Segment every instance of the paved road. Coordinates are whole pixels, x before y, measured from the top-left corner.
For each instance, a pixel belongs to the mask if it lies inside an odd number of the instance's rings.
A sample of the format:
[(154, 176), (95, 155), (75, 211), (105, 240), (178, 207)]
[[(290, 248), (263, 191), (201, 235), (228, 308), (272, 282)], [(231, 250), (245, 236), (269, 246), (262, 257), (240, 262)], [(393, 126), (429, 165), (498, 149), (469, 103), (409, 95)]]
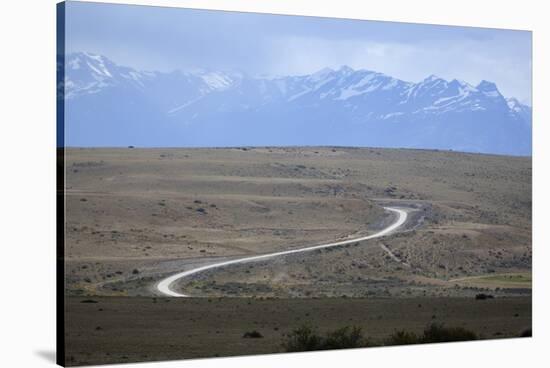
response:
[(191, 275), (204, 271), (222, 267), (235, 264), (250, 262), (269, 259), (275, 257), (327, 248), (344, 245), (366, 240), (385, 236), (393, 232), (405, 223), (407, 218), (407, 212), (399, 208), (383, 207), (387, 210), (398, 214), (396, 221), (384, 229), (374, 234), (366, 236), (330, 243), (283, 251), (272, 253), (246, 257), (207, 265), (199, 267), (175, 274), (162, 280), (157, 284), (157, 288), (163, 295), (175, 297), (188, 297), (189, 295), (184, 294), (173, 291), (171, 287), (176, 281)]

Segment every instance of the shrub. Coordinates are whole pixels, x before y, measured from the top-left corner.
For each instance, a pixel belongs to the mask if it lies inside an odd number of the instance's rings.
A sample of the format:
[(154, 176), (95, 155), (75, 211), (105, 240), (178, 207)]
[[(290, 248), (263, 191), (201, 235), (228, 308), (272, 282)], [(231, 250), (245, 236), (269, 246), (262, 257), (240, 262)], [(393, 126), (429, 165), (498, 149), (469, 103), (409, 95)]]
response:
[(478, 339), (477, 335), (472, 331), (459, 327), (446, 328), (442, 324), (432, 323), (426, 327), (420, 335), (403, 330), (396, 331), (388, 338), (379, 342), (368, 341), (363, 336), (361, 328), (357, 327), (345, 327), (329, 332), (323, 337), (313, 328), (307, 325), (294, 330), (288, 335), (282, 345), (287, 352), (312, 351), (317, 350), (340, 349), (384, 345), (402, 345), (428, 343), (465, 341), (476, 340)]
[(421, 340), (422, 343), (448, 342), (463, 341), (476, 340), (477, 336), (473, 331), (468, 330), (461, 327), (457, 327), (447, 328), (440, 324), (433, 323), (424, 330)]
[(362, 346), (363, 342), (363, 335), (360, 327), (351, 327), (347, 326), (342, 328), (341, 328), (327, 334), (323, 344), (323, 349), (334, 349), (353, 348), (357, 348)]
[(384, 345), (401, 345), (416, 344), (420, 343), (420, 338), (414, 333), (401, 330), (402, 331), (397, 331), (392, 334), (389, 338), (384, 341)]
[(366, 342), (363, 337), (361, 328), (357, 327), (351, 327), (347, 326), (327, 333), (324, 337), (317, 333), (317, 331), (311, 327), (306, 325), (294, 330), (292, 333), (287, 336), (287, 340), (282, 344), (287, 352), (308, 351), (335, 349), (356, 348), (365, 346)]
[(493, 295), (481, 293), (477, 294), (476, 293), (475, 299), (478, 300), (494, 299)]
[(432, 323), (424, 329), (423, 333), (420, 335), (402, 330), (397, 331), (384, 341), (384, 345), (401, 345), (425, 343), (450, 342), (476, 340), (477, 336), (474, 332), (460, 327), (447, 328), (440, 324)]
[(251, 331), (249, 331), (244, 333), (243, 336), (243, 338), (263, 338), (263, 335), (259, 332), (255, 330)]
[(310, 351), (316, 350), (320, 350), (322, 345), (322, 337), (318, 335), (316, 331), (309, 326), (303, 326), (299, 328), (294, 330), (288, 335), (287, 340), (283, 344), (283, 346), (287, 352)]

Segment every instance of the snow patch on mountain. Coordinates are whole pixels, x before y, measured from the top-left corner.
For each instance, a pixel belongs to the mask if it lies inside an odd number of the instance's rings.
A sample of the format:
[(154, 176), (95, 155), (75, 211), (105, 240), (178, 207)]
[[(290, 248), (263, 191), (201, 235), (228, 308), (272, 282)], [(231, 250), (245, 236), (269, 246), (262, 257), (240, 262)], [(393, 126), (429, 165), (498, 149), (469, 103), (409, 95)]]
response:
[(225, 75), (221, 73), (209, 72), (211, 73), (206, 73), (201, 76), (204, 81), (211, 89), (216, 90), (223, 90), (229, 88), (233, 83), (232, 79)]

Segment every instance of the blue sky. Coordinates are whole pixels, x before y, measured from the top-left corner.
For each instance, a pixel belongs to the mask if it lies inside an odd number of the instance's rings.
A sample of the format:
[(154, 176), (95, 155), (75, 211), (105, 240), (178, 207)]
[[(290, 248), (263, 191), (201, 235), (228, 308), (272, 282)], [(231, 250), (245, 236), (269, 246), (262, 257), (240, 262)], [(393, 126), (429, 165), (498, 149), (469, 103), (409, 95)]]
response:
[(219, 70), (239, 70), (252, 74), (286, 75), (311, 73), (323, 68), (345, 65), (377, 71), (408, 81), (417, 82), (432, 74), (448, 79), (460, 79), (476, 85), (483, 79), (495, 82), (506, 97), (516, 97), (522, 102), (531, 104), (531, 32), (521, 31), (351, 20), (228, 12), (77, 2), (67, 2), (66, 52), (85, 51), (105, 55), (120, 64), (140, 69), (166, 71), (198, 67)]

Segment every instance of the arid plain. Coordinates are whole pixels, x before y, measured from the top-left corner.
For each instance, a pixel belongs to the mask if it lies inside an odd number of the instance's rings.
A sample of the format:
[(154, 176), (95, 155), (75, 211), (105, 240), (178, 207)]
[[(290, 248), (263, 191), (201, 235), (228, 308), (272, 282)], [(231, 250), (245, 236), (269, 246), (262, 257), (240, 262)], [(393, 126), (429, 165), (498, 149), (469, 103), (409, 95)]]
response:
[[(332, 147), (245, 147), (237, 148), (142, 149), (74, 148), (66, 150), (66, 238), (65, 242), (67, 365), (277, 352), (284, 335), (307, 321), (323, 330), (351, 324), (362, 326), (367, 336), (380, 339), (398, 329), (416, 331), (435, 321), (448, 325), (468, 327), (483, 338), (512, 337), (531, 327), (531, 158), (458, 153), (449, 151)], [(392, 215), (382, 208), (389, 205), (407, 209), (410, 218), (396, 234), (339, 247), (214, 269), (177, 282), (176, 288), (195, 298), (177, 299), (162, 297), (155, 286), (161, 279), (183, 269), (212, 262), (308, 246), (375, 233), (392, 221)], [(242, 334), (255, 327), (266, 336), (253, 343), (242, 339)], [(204, 351), (205, 343), (228, 347), (223, 351)], [(114, 351), (107, 342), (116, 336), (120, 344)], [(337, 321), (343, 310), (350, 320)], [(475, 299), (478, 294), (489, 295), (489, 300)], [(219, 319), (216, 328), (209, 323)], [(144, 338), (136, 341), (136, 332)]]

